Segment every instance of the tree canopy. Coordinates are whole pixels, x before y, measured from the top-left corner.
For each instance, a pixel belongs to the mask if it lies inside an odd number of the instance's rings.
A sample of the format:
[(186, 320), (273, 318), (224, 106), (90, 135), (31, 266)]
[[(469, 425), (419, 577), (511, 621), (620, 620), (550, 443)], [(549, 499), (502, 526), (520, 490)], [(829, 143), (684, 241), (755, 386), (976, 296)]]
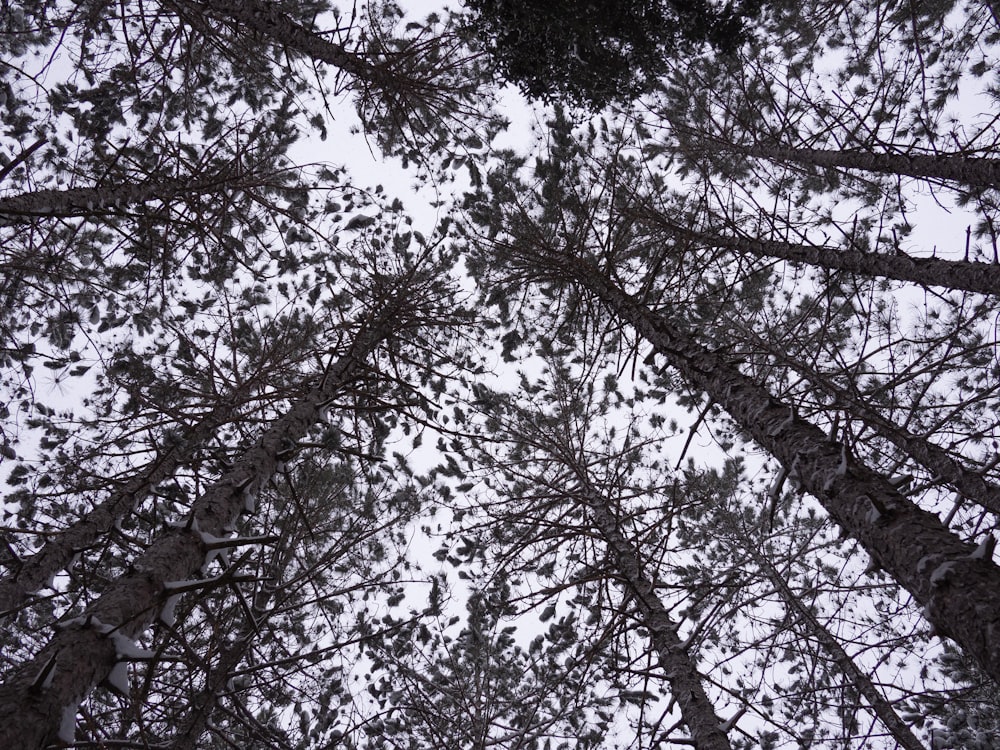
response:
[(564, 100), (596, 110), (612, 102), (626, 102), (652, 88), (674, 60), (696, 52), (706, 44), (724, 55), (732, 55), (747, 39), (745, 22), (761, 10), (760, 0), (719, 5), (709, 0), (634, 0), (620, 1), (534, 0), (470, 0), (465, 4), (474, 14), (469, 26), (483, 43), (502, 79), (517, 84), (527, 96), (547, 101)]
[[(1000, 421), (997, 56), (1000, 22), (986, 3), (483, 3), (419, 18), (389, 0), (344, 9), (322, 2), (175, 0), (109, 3), (36, 1), (0, 13), (0, 747), (609, 750), (613, 748), (990, 750), (1000, 745), (1000, 564)], [(505, 81), (546, 102), (520, 112), (501, 110)]]

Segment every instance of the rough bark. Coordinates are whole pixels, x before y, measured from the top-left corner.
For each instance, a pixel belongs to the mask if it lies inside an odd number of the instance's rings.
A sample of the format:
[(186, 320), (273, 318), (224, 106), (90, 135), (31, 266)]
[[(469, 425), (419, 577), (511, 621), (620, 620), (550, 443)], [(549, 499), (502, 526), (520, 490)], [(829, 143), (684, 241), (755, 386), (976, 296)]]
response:
[(835, 270), (840, 270), (864, 276), (885, 278), (914, 283), (929, 287), (941, 287), (985, 294), (1000, 295), (1000, 264), (914, 257), (901, 253), (891, 254), (758, 239), (749, 237), (720, 235), (693, 231), (658, 217), (657, 221), (675, 235), (709, 246), (731, 249), (761, 258), (773, 258)]
[(179, 196), (204, 194), (214, 192), (225, 186), (235, 186), (239, 183), (231, 177), (221, 175), (205, 179), (177, 179), (150, 181), (138, 184), (123, 183), (99, 187), (56, 189), (45, 189), (0, 198), (0, 226), (8, 226), (30, 223), (40, 217), (89, 217), (117, 211), (127, 206), (132, 206), (154, 200), (171, 201)]
[(170, 593), (169, 582), (190, 580), (205, 563), (207, 538), (227, 536), (276, 470), (285, 452), (308, 432), (311, 426), (321, 420), (328, 403), (365, 370), (365, 360), (398, 324), (391, 308), (363, 324), (350, 349), (329, 368), (316, 385), (282, 417), (272, 422), (261, 438), (237, 459), (230, 470), (195, 499), (186, 526), (165, 531), (134, 563), (130, 572), (119, 579), (78, 618), (67, 622), (34, 658), (16, 670), (0, 688), (0, 747), (43, 748), (57, 740), (70, 738), (77, 707), (90, 691), (109, 675), (115, 664), (128, 658), (128, 639), (137, 638), (157, 619)]
[(850, 683), (865, 699), (872, 710), (890, 733), (898, 745), (906, 750), (927, 750), (865, 673), (861, 670), (839, 642), (790, 588), (784, 576), (753, 545), (749, 540), (742, 540), (740, 551), (745, 552), (756, 562), (790, 610), (794, 611), (797, 618), (822, 647)]
[(631, 326), (692, 385), (706, 393), (731, 415), (737, 425), (773, 456), (805, 490), (814, 496), (848, 535), (859, 541), (868, 554), (924, 607), (924, 613), (938, 633), (953, 638), (995, 681), (1000, 679), (1000, 569), (986, 553), (987, 543), (977, 548), (959, 539), (934, 514), (924, 511), (907, 499), (884, 477), (851, 456), (845, 445), (829, 440), (823, 432), (741, 372), (720, 353), (709, 351), (664, 317), (654, 313), (610, 281), (592, 262), (574, 256), (548, 251), (547, 262), (562, 265), (564, 275), (597, 297), (623, 322)]
[(650, 640), (685, 723), (691, 733), (694, 747), (698, 750), (729, 750), (731, 746), (724, 728), (725, 724), (717, 715), (702, 683), (702, 678), (679, 636), (677, 626), (655, 591), (652, 582), (643, 574), (637, 552), (622, 535), (605, 499), (592, 490), (584, 492), (583, 499), (589, 509), (593, 524), (604, 539), (617, 563), (617, 570), (626, 582), (632, 594), (642, 622), (650, 634)]
[(864, 422), (880, 436), (890, 442), (926, 469), (935, 477), (951, 486), (969, 500), (1000, 516), (1000, 486), (988, 481), (982, 474), (965, 467), (944, 449), (922, 436), (913, 434), (880, 414), (873, 408), (834, 383), (828, 378), (775, 350), (759, 338), (755, 338), (756, 345), (765, 347), (780, 361), (802, 375), (832, 398), (832, 405), (848, 413), (853, 417)]
[(809, 148), (796, 148), (778, 145), (758, 144), (739, 148), (740, 152), (774, 161), (789, 162), (824, 168), (850, 169), (884, 174), (950, 181), (973, 187), (995, 188), (1000, 186), (1000, 160), (956, 154), (924, 154), (882, 153), (869, 150), (832, 150)]
[(228, 404), (218, 406), (201, 419), (183, 440), (172, 446), (145, 467), (142, 471), (75, 522), (52, 537), (33, 555), (23, 560), (15, 570), (0, 582), (0, 618), (14, 612), (26, 602), (32, 593), (49, 585), (55, 575), (66, 568), (77, 554), (90, 548), (112, 529), (161, 482), (172, 476), (177, 467), (190, 457), (192, 450), (201, 444), (220, 425), (229, 420), (232, 410)]

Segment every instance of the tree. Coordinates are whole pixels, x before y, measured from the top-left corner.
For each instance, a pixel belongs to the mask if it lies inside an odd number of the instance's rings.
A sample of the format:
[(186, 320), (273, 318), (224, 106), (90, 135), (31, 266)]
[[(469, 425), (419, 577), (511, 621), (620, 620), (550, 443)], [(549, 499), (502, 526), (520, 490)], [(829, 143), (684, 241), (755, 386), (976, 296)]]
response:
[[(626, 440), (625, 455), (600, 455), (596, 461), (590, 455), (589, 441), (591, 410), (601, 411), (573, 392), (574, 378), (563, 364), (549, 361), (553, 373), (545, 391), (552, 403), (548, 410), (515, 414), (506, 439), (513, 443), (517, 462), (527, 464), (530, 457), (540, 465), (538, 469), (518, 468), (516, 472), (538, 486), (547, 488), (552, 500), (573, 506), (584, 515), (583, 528), (589, 527), (603, 540), (609, 560), (605, 563), (608, 576), (621, 581), (627, 593), (622, 606), (635, 607), (637, 621), (649, 634), (650, 649), (655, 655), (663, 678), (697, 749), (731, 748), (726, 735), (730, 726), (716, 715), (694, 660), (680, 635), (679, 626), (655, 589), (655, 574), (643, 562), (645, 555), (623, 534), (621, 518), (630, 511), (620, 506), (620, 498), (634, 493), (627, 483), (625, 466), (634, 458), (628, 452), (640, 450)], [(600, 465), (610, 475), (617, 475), (618, 482), (609, 481), (610, 477), (594, 477), (590, 465)], [(598, 560), (588, 563), (597, 569)]]
[(185, 434), (180, 435), (177, 442), (164, 446), (164, 451), (122, 487), (111, 491), (107, 498), (89, 510), (85, 516), (48, 541), (29, 557), (19, 560), (11, 573), (0, 582), (0, 615), (12, 615), (33, 592), (41, 590), (82, 551), (90, 548), (122, 521), (156, 486), (172, 477), (181, 465), (190, 460), (195, 450), (202, 448), (216, 429), (222, 424), (231, 420), (234, 410), (230, 404), (224, 402), (204, 416)]
[[(991, 654), (997, 653), (980, 624), (992, 621), (991, 607), (982, 605), (1000, 591), (1000, 570), (988, 555), (992, 545), (972, 546), (953, 536), (937, 518), (913, 505), (884, 477), (855, 461), (845, 444), (829, 441), (821, 430), (797, 416), (793, 407), (774, 398), (717, 354), (705, 349), (663, 317), (651, 313), (610, 281), (590, 260), (557, 248), (532, 247), (521, 237), (516, 245), (506, 245), (504, 249), (522, 253), (526, 265), (583, 286), (624, 322), (634, 326), (643, 338), (691, 383), (704, 391), (733, 417), (737, 425), (769, 451), (825, 507), (850, 535), (860, 540), (872, 557), (923, 604), (928, 618), (942, 632), (959, 641), (992, 674), (1000, 680), (1000, 666)], [(962, 573), (953, 585), (945, 583), (952, 570)]]
[(401, 330), (410, 329), (419, 318), (410, 316), (428, 301), (421, 287), (433, 281), (424, 270), (413, 268), (398, 281), (389, 279), (370, 290), (374, 309), (353, 326), (353, 339), (343, 351), (331, 353), (334, 358), (325, 370), (315, 376), (310, 390), (284, 415), (278, 418), (249, 449), (245, 450), (226, 473), (193, 502), (187, 519), (154, 541), (135, 562), (130, 573), (118, 579), (80, 617), (71, 619), (34, 659), (21, 667), (2, 687), (3, 726), (9, 744), (44, 747), (57, 735), (65, 742), (73, 742), (75, 716), (81, 700), (103, 679), (121, 688), (128, 660), (146, 658), (133, 641), (156, 619), (172, 597), (213, 584), (212, 580), (193, 581), (192, 577), (233, 530), (241, 513), (254, 513), (257, 497), (279, 464), (291, 457), (298, 442), (361, 373), (365, 362), (382, 343)]
[[(22, 398), (28, 421), (4, 426), (4, 459), (20, 460), (11, 477), (19, 525), (7, 546), (6, 608), (22, 634), (62, 618), (70, 622), (46, 653), (57, 653), (39, 684), (71, 691), (47, 696), (48, 708), (64, 712), (63, 737), (72, 735), (73, 702), (85, 701), (82, 734), (103, 740), (121, 736), (167, 737), (188, 704), (198, 718), (177, 742), (198, 742), (206, 713), (224, 693), (241, 718), (220, 720), (237, 737), (249, 727), (272, 741), (277, 739), (227, 687), (234, 665), (254, 647), (279, 651), (294, 637), (260, 639), (261, 613), (246, 618), (247, 639), (228, 645), (217, 631), (215, 606), (239, 613), (247, 602), (240, 589), (267, 583), (243, 576), (255, 544), (232, 544), (234, 563), (215, 578), (195, 572), (189, 623), (169, 623), (178, 607), (174, 594), (151, 593), (132, 563), (148, 553), (187, 581), (193, 555), (162, 553), (192, 531), (156, 531), (167, 516), (195, 517), (190, 497), (236, 497), (217, 483), (257, 440), (255, 426), (301, 401), (316, 384), (307, 360), (343, 350), (354, 300), (374, 298), (428, 243), (405, 226), (401, 202), (385, 200), (384, 221), (352, 226), (353, 213), (380, 199), (346, 179), (341, 168), (292, 166), (284, 154), (300, 132), (301, 69), (281, 66), (282, 57), (238, 26), (231, 35), (178, 4), (69, 9), (46, 20), (47, 8), (32, 5), (16, 23), (45, 30), (10, 48), (24, 59), (48, 42), (80, 50), (72, 81), (39, 93), (61, 121), (57, 129), (30, 104), (30, 65), (4, 67), (5, 143), (41, 135), (2, 171), (9, 187), (4, 194), (4, 347), (6, 395)], [(413, 402), (405, 371), (423, 356), (438, 357), (437, 342), (409, 328), (405, 345), (391, 345), (384, 379), (350, 357), (344, 367), (359, 374), (341, 400), (348, 405), (308, 450), (330, 450), (376, 463), (398, 414), (378, 400)], [(50, 409), (34, 395), (38, 364), (57, 373), (56, 382), (97, 379), (91, 395), (71, 408)], [(396, 81), (409, 109), (385, 106), (378, 127), (388, 133), (389, 112), (399, 135), (419, 106), (439, 116), (450, 93), (433, 87), (409, 89)], [(424, 75), (442, 76), (439, 41), (427, 31), (396, 70), (418, 88)], [(103, 663), (109, 644), (127, 645), (125, 631), (154, 646), (130, 691), (124, 674), (133, 667)], [(381, 58), (400, 63), (407, 40), (375, 32), (361, 54), (343, 47), (342, 59), (366, 62)], [(104, 674), (114, 688), (161, 709), (133, 721), (114, 697), (85, 696)], [(7, 668), (42, 646), (36, 637), (15, 640), (12, 630), (3, 650)], [(433, 284), (415, 286), (403, 306), (431, 311), (438, 293)], [(210, 665), (215, 651), (228, 653), (197, 696), (187, 687), (200, 681), (198, 654)], [(52, 736), (60, 721), (41, 720), (18, 742)], [(330, 42), (284, 13), (279, 20), (306, 40)], [(374, 477), (350, 495), (358, 507), (376, 502)], [(59, 643), (98, 639), (96, 662)], [(384, 73), (364, 86), (373, 101), (394, 82)], [(188, 656), (165, 668), (160, 649), (178, 644)], [(134, 621), (110, 624), (121, 601), (129, 600)], [(3, 711), (16, 711), (18, 688), (8, 681)], [(435, 131), (436, 148), (446, 148), (442, 123), (434, 120), (420, 135)], [(355, 237), (339, 249), (331, 227), (343, 226)], [(455, 82), (470, 71), (460, 58), (448, 59)], [(344, 548), (364, 546), (363, 530), (353, 526)], [(216, 519), (192, 535), (211, 535), (224, 536)], [(29, 430), (41, 435), (42, 458), (33, 455)], [(461, 137), (474, 142), (473, 119), (466, 116)], [(66, 605), (89, 611), (75, 627)], [(430, 329), (455, 320), (452, 310), (430, 322)], [(276, 700), (287, 704), (288, 691), (273, 691)], [(275, 468), (249, 460), (254, 472)], [(287, 543), (302, 554), (302, 536)], [(158, 609), (166, 614), (148, 635)], [(377, 576), (365, 588), (386, 586)], [(52, 37), (49, 21), (64, 32)], [(390, 535), (382, 531), (373, 551)], [(219, 559), (214, 547), (202, 555)]]
[[(758, 219), (780, 239), (807, 238), (820, 246), (823, 233), (831, 228), (862, 247), (907, 251), (920, 194), (930, 191), (942, 205), (971, 208), (970, 239), (955, 237), (956, 250), (965, 243), (966, 255), (992, 260), (996, 234), (995, 181), (989, 176), (997, 142), (997, 128), (977, 101), (990, 95), (983, 50), (995, 42), (995, 21), (987, 7), (970, 5), (949, 16), (943, 5), (904, 9), (886, 2), (861, 10), (817, 1), (801, 11), (788, 7), (762, 18), (750, 53), (740, 60), (738, 70), (703, 60), (672, 70), (649, 105), (655, 115), (641, 117), (647, 130), (647, 151), (673, 161), (683, 172), (712, 182), (710, 212), (741, 221)], [(969, 107), (969, 116), (956, 119), (949, 115), (956, 106)], [(914, 242), (915, 255), (931, 255), (931, 249)], [(837, 208), (850, 206), (850, 216), (842, 216)], [(826, 59), (821, 72), (812, 61)], [(978, 236), (986, 240), (981, 247), (971, 241)], [(763, 196), (781, 197), (774, 204)]]
[(917, 283), (923, 286), (962, 290), (993, 295), (1000, 294), (1000, 265), (963, 260), (914, 257), (900, 251), (885, 253), (850, 247), (838, 248), (745, 236), (729, 236), (708, 232), (702, 233), (684, 228), (668, 217), (658, 213), (653, 220), (663, 226), (666, 231), (693, 243), (734, 250), (762, 258), (775, 258), (797, 263), (804, 263), (828, 270), (841, 270), (856, 274)]
[(845, 149), (839, 150), (808, 148), (799, 148), (761, 143), (745, 147), (725, 141), (711, 140), (711, 146), (718, 148), (728, 148), (747, 155), (782, 162), (792, 162), (806, 166), (829, 169), (852, 170), (954, 182), (969, 188), (996, 188), (1000, 182), (1000, 163), (995, 159), (978, 157), (973, 153), (924, 154), (920, 153), (884, 153), (871, 149)]
[[(821, 583), (805, 561), (816, 547), (827, 560), (838, 554), (819, 539), (822, 521), (816, 518), (771, 534), (747, 524), (768, 522), (753, 497), (735, 499), (746, 480), (735, 460), (721, 476), (688, 468), (682, 473), (661, 469), (663, 435), (650, 405), (623, 397), (611, 372), (602, 376), (599, 361), (582, 362), (568, 346), (561, 355), (549, 350), (542, 375), (495, 394), (479, 390), (484, 458), (474, 464), (491, 468), (482, 475), (489, 488), (486, 501), (462, 544), (491, 550), (483, 558), (503, 561), (505, 576), (537, 577), (548, 582), (524, 587), (547, 595), (546, 617), (566, 611), (581, 647), (594, 641), (593, 628), (607, 644), (609, 631), (619, 622), (633, 645), (656, 654), (642, 671), (645, 713), (654, 718), (658, 682), (681, 704), (688, 694), (676, 684), (692, 671), (671, 661), (680, 650), (714, 665), (705, 684), (723, 692), (733, 716), (726, 723), (716, 718), (708, 727), (724, 726), (739, 748), (761, 722), (770, 722), (779, 735), (820, 742), (838, 737), (828, 727), (836, 715), (828, 709), (853, 691), (865, 697), (891, 737), (905, 747), (923, 747), (870, 678), (820, 620), (826, 617)], [(876, 726), (864, 728), (862, 703), (841, 710), (843, 739), (876, 741), (881, 734)], [(739, 666), (741, 648), (754, 659), (753, 675), (804, 675), (769, 690)], [(687, 712), (669, 731), (650, 729), (649, 741), (692, 742), (697, 746), (712, 746), (705, 736), (688, 739), (677, 733)], [(625, 664), (636, 665), (634, 659), (601, 661), (597, 679), (630, 681)], [(870, 642), (871, 628), (852, 647), (879, 652), (879, 660), (892, 658), (892, 641)], [(589, 660), (607, 657), (622, 647), (591, 645)], [(664, 629), (678, 630), (683, 622), (684, 636), (670, 649)], [(800, 615), (775, 619), (776, 600)], [(568, 557), (573, 567), (559, 575), (560, 557)], [(774, 634), (761, 635), (761, 623), (775, 623)], [(733, 653), (730, 639), (750, 641)], [(746, 746), (770, 742), (763, 733)], [(844, 627), (843, 619), (834, 613), (831, 626)], [(597, 597), (591, 588), (598, 579), (604, 583)], [(838, 571), (834, 566), (830, 585), (838, 587)], [(771, 713), (776, 703), (788, 722)], [(494, 529), (487, 535), (475, 535), (482, 526)], [(814, 638), (819, 640), (819, 654), (811, 653)], [(790, 651), (802, 652), (802, 665)], [(645, 584), (633, 577), (637, 567)]]
[[(500, 320), (512, 343), (557, 339), (591, 353), (611, 346), (641, 360), (644, 342), (656, 342), (645, 364), (653, 367), (655, 353), (664, 353), (686, 379), (698, 391), (711, 391), (700, 420), (717, 408), (743, 410), (731, 398), (743, 386), (727, 379), (741, 370), (785, 395), (785, 407), (770, 393), (764, 393), (758, 409), (732, 415), (731, 437), (715, 432), (725, 450), (748, 435), (774, 455), (773, 437), (810, 412), (831, 425), (828, 433), (813, 432), (814, 440), (828, 447), (832, 474), (808, 490), (818, 473), (803, 468), (802, 445), (780, 462), (795, 484), (817, 495), (841, 526), (843, 521), (828, 503), (841, 465), (847, 477), (856, 455), (874, 461), (876, 466), (893, 466), (884, 450), (854, 437), (862, 430), (891, 430), (891, 423), (877, 413), (902, 399), (904, 384), (925, 370), (936, 375), (948, 364), (932, 354), (938, 342), (957, 341), (945, 323), (922, 329), (920, 339), (907, 339), (919, 352), (919, 372), (897, 371), (897, 377), (870, 368), (878, 363), (862, 350), (862, 367), (852, 362), (844, 342), (850, 339), (853, 308), (841, 302), (850, 285), (830, 272), (815, 274), (828, 285), (815, 296), (805, 295), (783, 317), (762, 326), (769, 301), (768, 276), (744, 256), (685, 241), (670, 242), (635, 205), (636, 185), (645, 187), (644, 164), (631, 156), (622, 134), (582, 130), (572, 135), (558, 121), (531, 173), (516, 159), (504, 161), (487, 181), (491, 193), (470, 198), (469, 207), (486, 237), (472, 241), (485, 248), (470, 266), (501, 311)], [(787, 379), (787, 373), (811, 376), (820, 361), (830, 374), (812, 379), (822, 389), (836, 379), (842, 393), (893, 393), (892, 401), (880, 395), (867, 405), (855, 395), (849, 409), (841, 401), (841, 428), (857, 419), (859, 431), (850, 435), (852, 450), (834, 458), (831, 437), (841, 434), (824, 395)], [(529, 310), (511, 302), (506, 290), (523, 289), (528, 282), (539, 285), (541, 296), (517, 295), (534, 306)], [(958, 556), (989, 555), (991, 539), (973, 536)], [(603, 332), (596, 347), (567, 332), (581, 328)], [(959, 351), (972, 356), (979, 337), (970, 330)], [(835, 354), (829, 364), (815, 358), (827, 348), (846, 354), (843, 367)], [(622, 322), (640, 330), (636, 343), (617, 343), (629, 335)], [(669, 372), (654, 368), (657, 381), (678, 387)], [(945, 532), (937, 519), (911, 504), (910, 509)], [(913, 419), (936, 402), (929, 395), (925, 406), (914, 404)], [(785, 410), (769, 428), (769, 407)], [(970, 527), (956, 527), (951, 544), (965, 535)], [(929, 446), (915, 443), (906, 447), (916, 455)], [(911, 563), (919, 565), (925, 554), (914, 549)], [(871, 391), (857, 373), (872, 374)], [(972, 516), (989, 524), (987, 513), (973, 511)], [(710, 343), (711, 351), (694, 345), (699, 340)], [(911, 537), (905, 533), (898, 543), (909, 546)]]
[(584, 748), (600, 747), (604, 738), (599, 716), (614, 702), (590, 683), (596, 672), (584, 661), (575, 659), (573, 639), (565, 638), (543, 649), (537, 639), (525, 648), (518, 641), (516, 627), (502, 624), (515, 616), (512, 587), (499, 572), (488, 580), (477, 581), (466, 602), (467, 615), (447, 617), (440, 609), (446, 594), (435, 578), (428, 603), (434, 613), (423, 612), (419, 622), (411, 621), (370, 650), (374, 677), (368, 689), (377, 708), (368, 715), (360, 705), (356, 729), (345, 734), (345, 741), (361, 748), (384, 746), (387, 742), (398, 748), (443, 747), (542, 747), (544, 743), (572, 741)]
[(843, 675), (849, 685), (857, 690), (890, 733), (899, 746), (911, 750), (922, 750), (923, 745), (869, 676), (862, 671), (835, 636), (827, 629), (814, 611), (790, 585), (785, 575), (765, 554), (757, 541), (762, 535), (759, 530), (749, 528), (746, 519), (737, 517), (724, 507), (717, 510), (721, 523), (726, 525), (727, 534), (738, 546), (737, 555), (745, 555), (757, 565), (774, 588), (785, 605), (795, 616), (788, 619), (797, 620), (806, 638), (814, 639)]
[(732, 54), (745, 39), (744, 22), (758, 12), (763, 3), (754, 1), (718, 6), (709, 1), (679, 2), (672, 0), (631, 0), (627, 2), (509, 2), (505, 0), (469, 0), (466, 5), (474, 13), (469, 25), (485, 45), (501, 78), (518, 85), (527, 96), (550, 101), (565, 99), (577, 105), (600, 108), (612, 102), (629, 100), (654, 86), (659, 76), (669, 67), (670, 58), (708, 43), (721, 52)]

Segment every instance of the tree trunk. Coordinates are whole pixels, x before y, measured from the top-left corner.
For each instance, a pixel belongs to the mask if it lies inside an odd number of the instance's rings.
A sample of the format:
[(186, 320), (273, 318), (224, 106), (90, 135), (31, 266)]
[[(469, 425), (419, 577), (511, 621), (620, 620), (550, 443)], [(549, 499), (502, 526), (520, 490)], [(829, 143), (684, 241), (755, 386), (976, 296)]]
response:
[(655, 314), (614, 284), (590, 261), (548, 249), (544, 260), (550, 268), (561, 263), (565, 275), (603, 302), (622, 321), (630, 325), (692, 385), (708, 394), (730, 414), (735, 423), (771, 454), (811, 494), (815, 496), (847, 534), (858, 540), (871, 557), (923, 606), (925, 615), (939, 633), (955, 639), (999, 683), (1000, 675), (1000, 569), (991, 559), (989, 543), (977, 548), (959, 539), (933, 514), (920, 509), (894, 488), (887, 479), (852, 457), (845, 445), (830, 441), (819, 428), (796, 415), (794, 408), (776, 399), (718, 353), (710, 352), (663, 316)]
[(871, 427), (877, 434), (893, 444), (936, 477), (950, 485), (966, 498), (1000, 517), (1000, 487), (989, 481), (980, 473), (967, 468), (944, 449), (922, 436), (913, 434), (880, 414), (873, 408), (860, 399), (855, 397), (823, 375), (779, 352), (758, 337), (753, 337), (754, 345), (765, 349), (784, 365), (791, 368), (833, 398), (832, 406), (842, 410)]
[(739, 152), (773, 161), (790, 162), (817, 167), (848, 169), (926, 179), (934, 179), (955, 182), (971, 187), (990, 188), (1000, 187), (1000, 160), (968, 156), (961, 154), (892, 154), (859, 149), (843, 150), (832, 150), (808, 148), (797, 148), (779, 145), (758, 144), (736, 148)]
[(622, 535), (605, 499), (588, 486), (583, 493), (583, 500), (590, 512), (594, 526), (598, 530), (612, 552), (617, 563), (617, 570), (625, 580), (632, 594), (643, 625), (649, 630), (650, 639), (685, 724), (691, 733), (694, 747), (698, 750), (730, 750), (731, 746), (724, 728), (725, 724), (716, 714), (713, 706), (704, 689), (701, 676), (678, 634), (678, 629), (654, 589), (652, 582), (643, 575), (637, 552)]
[[(840, 643), (818, 619), (810, 607), (806, 606), (789, 586), (787, 580), (754, 545), (752, 541), (741, 534), (740, 551), (745, 552), (756, 562), (788, 607), (827, 653), (853, 687), (865, 698), (872, 710), (890, 733), (898, 745), (906, 750), (927, 750), (900, 717), (868, 676), (857, 665)], [(740, 523), (729, 517), (730, 523)]]
[(100, 187), (59, 189), (45, 189), (0, 198), (0, 226), (10, 226), (29, 223), (41, 217), (87, 217), (116, 212), (121, 208), (154, 200), (171, 201), (181, 196), (196, 195), (214, 192), (226, 187), (237, 187), (241, 183), (231, 176), (219, 175), (208, 178), (180, 180), (176, 179), (152, 181), (136, 184), (124, 183)]
[[(316, 385), (283, 416), (273, 421), (262, 437), (236, 460), (231, 469), (194, 501), (186, 526), (169, 530), (156, 539), (135, 562), (130, 572), (119, 579), (79, 617), (63, 623), (57, 633), (35, 658), (17, 669), (0, 688), (0, 748), (43, 748), (57, 740), (72, 742), (78, 705), (96, 685), (107, 678), (116, 664), (135, 656), (134, 640), (155, 622), (172, 590), (170, 583), (190, 580), (204, 564), (210, 540), (228, 535), (242, 512), (252, 511), (256, 496), (273, 474), (290, 446), (294, 446), (323, 415), (328, 403), (365, 370), (365, 360), (399, 325), (401, 296), (364, 322), (348, 351), (332, 364)], [(398, 295), (413, 291), (403, 288)]]
[(26, 559), (7, 577), (0, 581), (0, 618), (10, 614), (24, 604), (32, 593), (49, 585), (53, 577), (68, 566), (76, 554), (93, 546), (145, 498), (153, 487), (173, 475), (178, 466), (190, 457), (193, 449), (203, 443), (217, 427), (231, 419), (232, 407), (226, 404), (216, 407), (193, 428), (184, 440), (172, 446), (164, 453), (148, 464), (144, 470), (71, 525), (50, 538), (36, 553)]
[(655, 220), (673, 234), (703, 245), (731, 249), (761, 258), (775, 258), (835, 270), (841, 270), (864, 276), (885, 278), (914, 283), (927, 287), (941, 287), (985, 294), (1000, 295), (1000, 264), (913, 257), (902, 253), (889, 254), (759, 239), (711, 234), (694, 231), (667, 221), (664, 217), (657, 215)]

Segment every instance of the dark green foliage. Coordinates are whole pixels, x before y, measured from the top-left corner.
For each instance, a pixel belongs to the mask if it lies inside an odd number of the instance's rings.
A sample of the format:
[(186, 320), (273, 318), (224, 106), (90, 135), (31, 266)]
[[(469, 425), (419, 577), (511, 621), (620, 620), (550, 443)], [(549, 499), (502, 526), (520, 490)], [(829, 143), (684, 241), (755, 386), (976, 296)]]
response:
[(692, 54), (706, 43), (722, 54), (733, 54), (746, 39), (745, 21), (759, 12), (762, 0), (750, 0), (721, 7), (707, 0), (608, 0), (581, 2), (574, 0), (469, 0), (466, 6), (476, 14), (471, 24), (493, 58), (499, 76), (518, 85), (526, 95), (548, 101), (563, 99), (584, 107), (600, 108), (612, 102), (629, 100), (651, 87), (668, 66), (674, 56)]

